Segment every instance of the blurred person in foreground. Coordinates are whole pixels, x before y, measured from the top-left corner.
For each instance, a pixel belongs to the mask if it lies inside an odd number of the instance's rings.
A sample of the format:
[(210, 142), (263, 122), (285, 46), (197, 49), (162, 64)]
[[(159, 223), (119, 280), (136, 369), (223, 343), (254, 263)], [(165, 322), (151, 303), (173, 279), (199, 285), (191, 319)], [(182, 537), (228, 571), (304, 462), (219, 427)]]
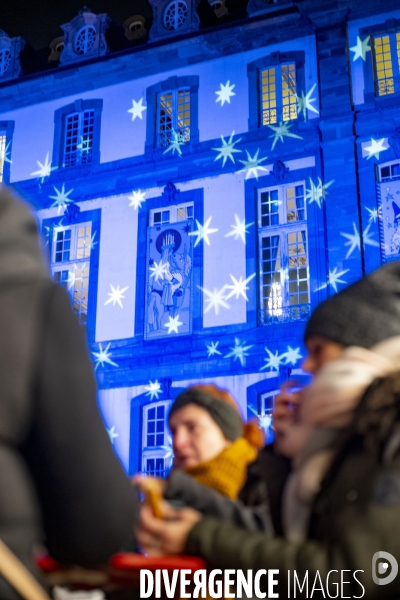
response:
[[(123, 544), (133, 527), (135, 502), (131, 487), (113, 450), (96, 404), (96, 387), (86, 345), (84, 333), (72, 311), (68, 294), (50, 279), (40, 250), (36, 222), (28, 207), (5, 187), (0, 185), (0, 484), (0, 537), (26, 566), (35, 573), (34, 550), (36, 545), (45, 544), (52, 557), (62, 563), (91, 566), (106, 562)], [(14, 593), (0, 576), (0, 598), (4, 600), (15, 597)]]
[[(330, 583), (340, 582), (341, 570), (359, 571), (356, 576), (365, 588), (365, 598), (400, 598), (400, 576), (382, 587), (373, 582), (372, 562), (375, 552), (386, 551), (399, 560), (400, 556), (400, 265), (398, 261), (386, 265), (322, 303), (313, 312), (306, 327), (305, 342), (309, 353), (302, 367), (315, 374), (313, 384), (293, 396), (286, 389), (277, 405), (277, 434), (276, 452), (284, 453), (289, 464), (281, 490), (270, 495), (271, 511), (280, 522), (275, 537), (243, 531), (233, 524), (201, 515), (190, 509), (175, 511), (164, 505), (166, 521), (155, 520), (145, 506), (142, 510), (139, 540), (150, 553), (162, 552), (169, 554), (184, 552), (204, 557), (211, 567), (245, 569), (280, 569), (280, 594), (287, 594), (287, 570), (295, 570), (301, 582), (307, 571), (312, 582), (318, 572), (324, 583), (330, 570)], [(362, 587), (349, 576), (345, 596), (361, 597)], [(266, 471), (268, 490), (274, 490), (274, 483)]]
[[(171, 433), (174, 456), (174, 466), (166, 480), (158, 479), (158, 484), (164, 496), (170, 503), (190, 506), (205, 515), (218, 517), (230, 520), (247, 529), (263, 531), (271, 529), (266, 488), (260, 473), (262, 460), (257, 451), (264, 446), (264, 434), (255, 420), (244, 423), (237, 404), (231, 394), (213, 384), (191, 386), (179, 395), (173, 403), (168, 416), (168, 422)], [(144, 492), (149, 482), (149, 477), (136, 476), (134, 480)]]

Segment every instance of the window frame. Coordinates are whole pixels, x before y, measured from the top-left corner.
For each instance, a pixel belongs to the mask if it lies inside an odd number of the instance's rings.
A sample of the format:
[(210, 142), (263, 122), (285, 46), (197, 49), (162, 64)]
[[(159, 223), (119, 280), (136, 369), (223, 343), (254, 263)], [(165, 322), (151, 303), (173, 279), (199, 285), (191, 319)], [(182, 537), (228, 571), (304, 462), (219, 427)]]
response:
[[(153, 474), (148, 471), (146, 467), (147, 460), (151, 460), (164, 459), (164, 465), (163, 474), (157, 476), (166, 477), (169, 470), (172, 466), (172, 444), (168, 445), (168, 423), (167, 416), (173, 400), (167, 399), (160, 399), (156, 401), (142, 406), (142, 420), (141, 443), (141, 472), (144, 474)], [(160, 406), (164, 406), (164, 444), (161, 445), (147, 446), (148, 424), (148, 412), (153, 408), (157, 409)], [(166, 461), (170, 458), (170, 465), (166, 467)]]
[[(181, 221), (194, 220), (194, 201), (171, 205), (165, 205), (161, 207), (149, 210), (149, 227), (156, 227), (157, 225), (168, 224), (176, 223)], [(156, 213), (162, 213), (168, 210), (170, 213), (170, 217), (168, 221), (161, 221), (161, 223), (155, 223), (154, 218)], [(185, 208), (193, 208), (193, 214), (183, 219), (178, 219), (177, 216), (178, 210)]]
[(185, 88), (189, 90), (190, 94), (190, 140), (181, 146), (181, 150), (185, 152), (185, 146), (199, 143), (198, 110), (198, 100), (199, 76), (190, 76), (178, 77), (174, 76), (147, 88), (146, 93), (147, 112), (146, 121), (146, 132), (145, 153), (150, 153), (161, 154), (165, 152), (167, 146), (158, 146), (158, 99), (160, 94), (177, 91)]
[[(395, 47), (397, 42), (391, 40), (392, 67), (394, 64), (396, 75), (394, 78), (398, 80), (395, 84), (395, 90), (393, 94), (387, 94), (380, 97), (376, 92), (376, 83), (377, 85), (375, 65), (374, 38), (386, 35), (393, 36), (396, 40), (396, 34), (400, 32), (400, 19), (390, 19), (385, 22), (373, 26), (362, 28), (358, 31), (358, 36), (363, 39), (370, 36), (370, 42), (371, 52), (367, 52), (365, 61), (363, 61), (364, 77), (364, 103), (376, 102), (380, 105), (386, 103), (400, 94), (400, 66), (399, 61), (400, 57)], [(393, 64), (393, 57), (395, 57), (395, 61)], [(392, 52), (394, 47), (395, 53)]]
[[(54, 118), (55, 125), (54, 132), (53, 151), (52, 164), (60, 169), (75, 169), (73, 168), (88, 169), (93, 164), (100, 164), (100, 158), (101, 121), (101, 116), (103, 105), (103, 99), (86, 100), (78, 99), (73, 103), (60, 108), (55, 111)], [(72, 166), (64, 166), (63, 163), (66, 134), (66, 122), (68, 117), (75, 113), (81, 114), (93, 109), (94, 113), (93, 125), (92, 158), (90, 162), (84, 164), (80, 163)]]
[[(257, 190), (257, 228), (258, 250), (258, 263), (259, 283), (258, 302), (260, 319), (260, 324), (264, 324), (264, 313), (270, 313), (266, 323), (272, 321), (283, 322), (286, 318), (286, 313), (291, 314), (291, 309), (298, 309), (299, 315), (307, 316), (310, 309), (311, 299), (310, 255), (306, 195), (306, 180), (298, 180), (297, 181), (261, 187)], [(307, 288), (308, 302), (291, 304), (290, 299), (294, 293), (290, 291), (289, 245), (288, 236), (292, 233), (298, 234), (305, 231), (305, 253), (307, 260)], [(275, 236), (279, 238), (280, 260), (280, 269), (281, 301), (275, 306), (265, 307), (264, 303), (263, 260), (263, 239)], [(287, 222), (287, 215), (290, 210), (286, 204), (285, 189), (303, 186), (303, 208), (299, 208), (304, 211), (304, 218)], [(278, 223), (262, 225), (262, 194), (278, 189), (278, 198), (272, 202), (278, 202)], [(296, 278), (298, 286), (303, 279)], [(304, 292), (298, 289), (297, 296)], [(293, 200), (296, 201), (296, 194)], [(297, 265), (297, 269), (302, 268)], [(287, 276), (284, 275), (287, 270)], [(282, 281), (282, 273), (284, 278)]]
[(7, 156), (8, 154), (8, 160), (4, 160), (0, 155), (0, 162), (3, 162), (0, 166), (0, 183), (8, 183), (10, 182), (12, 154), (12, 146), (13, 136), (15, 125), (15, 121), (0, 121), (0, 137), (4, 136), (5, 140), (4, 153), (5, 153), (8, 145)]
[[(248, 80), (249, 106), (249, 118), (248, 120), (249, 130), (263, 129), (269, 125), (263, 125), (262, 120), (261, 78), (261, 72), (270, 68), (281, 69), (283, 65), (295, 64), (296, 82), (296, 94), (299, 95), (299, 91), (305, 89), (305, 52), (301, 51), (284, 53), (280, 52), (275, 52), (262, 58), (248, 64), (247, 68)], [(277, 104), (277, 125), (283, 120), (283, 108), (282, 95), (281, 92)], [(285, 121), (295, 125), (299, 120), (299, 116), (297, 113), (297, 118)], [(278, 87), (281, 89), (281, 82)]]

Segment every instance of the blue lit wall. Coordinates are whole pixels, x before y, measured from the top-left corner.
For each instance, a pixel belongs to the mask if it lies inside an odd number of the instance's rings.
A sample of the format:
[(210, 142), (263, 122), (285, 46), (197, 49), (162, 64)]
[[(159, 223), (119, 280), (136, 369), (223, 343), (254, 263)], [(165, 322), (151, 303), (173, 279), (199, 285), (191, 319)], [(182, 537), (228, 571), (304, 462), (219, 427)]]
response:
[[(152, 401), (173, 399), (180, 390), (195, 382), (214, 382), (232, 392), (246, 417), (260, 414), (260, 398), (289, 379), (307, 381), (301, 369), (303, 320), (280, 319), (278, 310), (274, 324), (260, 324), (259, 198), (260, 189), (303, 183), (305, 190), (310, 298), (311, 307), (384, 262), (400, 257), (400, 246), (393, 237), (397, 229), (395, 202), (400, 205), (399, 171), (382, 180), (380, 166), (400, 162), (399, 73), (392, 93), (378, 98), (368, 35), (381, 35), (383, 24), (394, 23), (390, 35), (399, 31), (400, 10), (372, 15), (372, 2), (368, 13), (346, 23), (340, 14), (312, 30), (307, 19), (293, 22), (292, 15), (280, 17), (279, 26), (267, 14), (228, 28), (217, 36), (207, 31), (83, 64), (0, 85), (0, 127), (9, 127), (9, 180), (35, 207), (51, 252), (54, 228), (90, 221), (96, 234), (92, 244), (87, 334), (99, 386), (99, 405), (116, 451), (127, 471), (132, 473), (142, 468), (141, 456), (146, 426), (143, 408)], [(279, 65), (279, 56), (301, 61), (297, 86), (299, 116), (286, 127), (259, 127), (255, 72), (264, 65)], [(192, 86), (191, 141), (166, 150), (153, 149), (153, 90), (168, 89), (176, 81)], [(98, 132), (98, 161), (89, 166), (58, 168), (60, 135), (57, 117), (69, 106), (97, 106)], [(193, 205), (193, 220), (159, 229), (151, 222), (154, 211), (186, 204)], [(80, 209), (79, 217), (63, 220), (70, 201)], [(166, 308), (159, 324), (153, 325), (152, 319)], [(160, 266), (168, 260), (167, 277)]]

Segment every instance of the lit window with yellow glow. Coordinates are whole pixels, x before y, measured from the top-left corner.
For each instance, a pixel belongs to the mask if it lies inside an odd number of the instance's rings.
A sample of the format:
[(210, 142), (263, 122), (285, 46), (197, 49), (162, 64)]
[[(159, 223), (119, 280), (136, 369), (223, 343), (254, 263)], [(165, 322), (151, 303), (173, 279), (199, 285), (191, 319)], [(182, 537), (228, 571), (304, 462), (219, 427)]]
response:
[(388, 95), (394, 93), (394, 85), (393, 68), (391, 46), (389, 34), (381, 37), (376, 37), (374, 40), (374, 48), (375, 70), (377, 90), (377, 95), (382, 96)]
[(2, 182), (4, 178), (4, 171), (6, 152), (6, 136), (4, 135), (0, 135), (0, 182)]
[(86, 324), (88, 311), (89, 280), (90, 270), (90, 258), (93, 241), (91, 223), (83, 223), (81, 224), (65, 227), (57, 227), (54, 229), (53, 236), (51, 268), (53, 279), (68, 291), (71, 298), (74, 312), (78, 315), (80, 323)]
[(259, 194), (259, 216), (258, 223), (259, 245), (260, 293), (260, 324), (278, 321), (294, 321), (306, 319), (310, 311), (310, 303), (307, 222), (304, 181), (292, 184), (278, 186), (261, 190)]
[(260, 120), (263, 127), (281, 121), (297, 120), (297, 100), (296, 77), (296, 68), (294, 63), (290, 63), (274, 67), (270, 67), (260, 71), (260, 100), (261, 116)]
[(190, 89), (178, 89), (165, 92), (159, 94), (157, 100), (157, 146), (162, 147), (169, 146), (172, 142), (178, 140), (183, 143), (190, 140)]

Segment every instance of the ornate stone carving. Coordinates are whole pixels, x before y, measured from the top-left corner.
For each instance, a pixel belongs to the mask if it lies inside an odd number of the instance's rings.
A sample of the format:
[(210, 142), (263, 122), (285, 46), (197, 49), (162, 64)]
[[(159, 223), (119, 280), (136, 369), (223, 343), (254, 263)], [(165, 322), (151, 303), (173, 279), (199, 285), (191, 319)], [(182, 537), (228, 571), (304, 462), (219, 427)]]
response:
[(0, 30), (0, 82), (1, 82), (16, 78), (21, 74), (22, 70), (20, 60), (20, 54), (27, 43), (20, 37), (11, 38), (2, 30)]
[(276, 183), (281, 183), (284, 181), (285, 175), (289, 172), (289, 168), (285, 166), (285, 165), (282, 161), (278, 159), (274, 163), (272, 171), (270, 172), (274, 178)]
[(168, 182), (165, 187), (163, 192), (162, 195), (163, 200), (166, 201), (171, 204), (178, 201), (177, 197), (180, 193), (180, 189), (179, 191), (172, 182)]
[(226, 0), (208, 0), (211, 7), (214, 11), (215, 15), (219, 18), (221, 18), (229, 14), (228, 10), (226, 6)]
[(199, 29), (200, 24), (200, 20), (196, 10), (200, 0), (149, 0), (153, 10), (153, 23), (150, 32), (150, 40), (156, 40), (175, 36), (178, 34), (185, 33)]
[(48, 57), (48, 61), (51, 62), (56, 62), (60, 60), (61, 55), (64, 48), (64, 36), (60, 36), (54, 39), (53, 39), (49, 46), (51, 52), (50, 53)]
[(145, 27), (145, 18), (140, 15), (135, 15), (128, 18), (123, 24), (125, 37), (130, 41), (132, 41), (143, 38), (147, 35), (147, 31)]
[(70, 203), (65, 210), (63, 218), (63, 223), (65, 220), (65, 224), (71, 224), (75, 223), (81, 209), (78, 205), (74, 203)]
[(110, 23), (110, 17), (106, 14), (95, 15), (89, 8), (84, 7), (74, 19), (68, 23), (61, 26), (61, 28), (64, 32), (64, 49), (60, 57), (60, 64), (68, 64), (85, 60), (105, 55), (108, 51), (108, 47), (105, 36), (105, 33)]

